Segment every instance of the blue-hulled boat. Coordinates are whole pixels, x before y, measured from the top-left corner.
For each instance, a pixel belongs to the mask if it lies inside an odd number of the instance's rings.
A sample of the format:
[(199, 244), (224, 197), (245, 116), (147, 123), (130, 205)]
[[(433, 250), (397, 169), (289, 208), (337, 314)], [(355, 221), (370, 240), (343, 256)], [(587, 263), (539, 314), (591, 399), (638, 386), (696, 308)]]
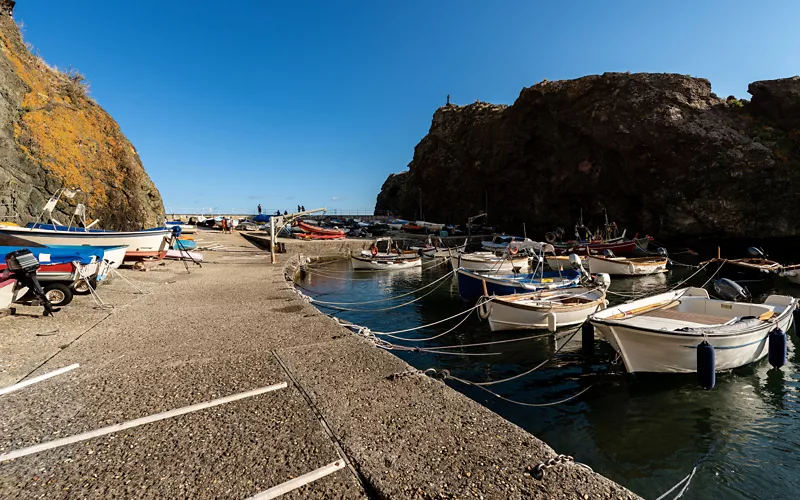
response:
[(178, 239), (173, 242), (172, 248), (176, 250), (193, 250), (197, 248), (197, 243), (192, 240), (184, 240)]
[(581, 273), (576, 270), (550, 271), (522, 274), (483, 274), (459, 268), (457, 274), (459, 294), (462, 299), (468, 302), (473, 302), (485, 294), (492, 295), (508, 295), (516, 293), (524, 293), (541, 290), (575, 287), (579, 285), (581, 280)]

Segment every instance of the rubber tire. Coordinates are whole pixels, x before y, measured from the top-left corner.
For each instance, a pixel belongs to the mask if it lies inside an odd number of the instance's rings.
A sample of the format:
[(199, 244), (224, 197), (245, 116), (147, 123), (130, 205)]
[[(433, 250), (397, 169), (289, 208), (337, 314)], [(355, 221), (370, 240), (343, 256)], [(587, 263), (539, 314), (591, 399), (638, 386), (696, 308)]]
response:
[[(59, 283), (52, 283), (43, 287), (43, 288), (48, 299), (54, 307), (60, 307), (68, 305), (73, 300), (73, 293), (69, 286)], [(56, 301), (52, 300), (48, 293), (54, 292), (61, 297), (60, 300)]]
[[(72, 290), (75, 295), (87, 295), (91, 293), (88, 288), (84, 289), (80, 289), (77, 287), (85, 287), (87, 283), (83, 280), (81, 280), (73, 286)], [(96, 277), (89, 279), (89, 284), (93, 289), (97, 290), (97, 281)]]

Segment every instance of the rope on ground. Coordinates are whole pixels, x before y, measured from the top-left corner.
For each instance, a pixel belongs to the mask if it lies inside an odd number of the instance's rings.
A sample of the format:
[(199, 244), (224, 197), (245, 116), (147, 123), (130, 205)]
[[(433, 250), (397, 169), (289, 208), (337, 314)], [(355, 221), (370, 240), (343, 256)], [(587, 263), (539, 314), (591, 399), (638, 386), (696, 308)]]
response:
[(311, 298), (312, 302), (320, 304), (335, 305), (355, 305), (368, 304), (391, 301), (414, 294), (427, 288), (453, 275), (455, 271), (452, 271), (418, 289), (396, 296), (368, 301), (349, 302), (324, 301)]

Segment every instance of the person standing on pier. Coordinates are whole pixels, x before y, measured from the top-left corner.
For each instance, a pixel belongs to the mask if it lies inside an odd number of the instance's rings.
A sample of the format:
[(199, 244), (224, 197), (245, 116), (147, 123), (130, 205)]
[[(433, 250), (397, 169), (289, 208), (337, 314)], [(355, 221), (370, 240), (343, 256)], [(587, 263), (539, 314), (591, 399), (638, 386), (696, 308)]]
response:
[(259, 202), (257, 209), (259, 215), (261, 215), (262, 211), (262, 208)]

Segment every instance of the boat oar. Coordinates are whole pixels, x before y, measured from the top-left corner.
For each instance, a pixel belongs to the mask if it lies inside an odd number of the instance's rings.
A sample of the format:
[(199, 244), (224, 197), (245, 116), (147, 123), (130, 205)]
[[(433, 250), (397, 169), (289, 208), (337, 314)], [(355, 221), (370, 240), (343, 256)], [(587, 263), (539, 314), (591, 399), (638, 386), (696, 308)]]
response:
[(758, 319), (762, 321), (766, 321), (770, 319), (774, 316), (774, 310), (770, 310), (761, 314)]
[(680, 304), (679, 300), (672, 299), (670, 300), (657, 303), (632, 309), (626, 312), (622, 312), (608, 317), (608, 319), (622, 319), (635, 316), (656, 309), (665, 309), (673, 307)]

